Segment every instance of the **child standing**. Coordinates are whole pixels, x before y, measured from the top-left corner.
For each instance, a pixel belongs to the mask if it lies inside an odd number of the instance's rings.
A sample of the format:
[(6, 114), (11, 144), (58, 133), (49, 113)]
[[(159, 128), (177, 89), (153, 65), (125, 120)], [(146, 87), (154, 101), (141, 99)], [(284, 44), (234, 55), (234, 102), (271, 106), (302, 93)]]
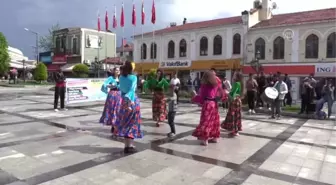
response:
[(178, 87), (172, 84), (169, 93), (169, 97), (167, 98), (168, 104), (168, 123), (170, 127), (171, 131), (171, 132), (166, 135), (170, 138), (174, 137), (176, 133), (174, 120), (175, 118), (177, 107), (177, 97)]

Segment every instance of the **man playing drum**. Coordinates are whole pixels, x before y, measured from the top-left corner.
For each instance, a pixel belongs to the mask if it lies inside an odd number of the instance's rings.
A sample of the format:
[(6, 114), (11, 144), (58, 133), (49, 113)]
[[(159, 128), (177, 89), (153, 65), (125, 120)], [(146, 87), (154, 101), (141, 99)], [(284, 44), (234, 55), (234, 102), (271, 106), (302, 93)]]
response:
[(282, 77), (278, 74), (277, 76), (277, 80), (273, 87), (274, 88), (276, 89), (278, 93), (278, 97), (274, 100), (271, 107), (271, 111), (272, 115), (271, 118), (273, 119), (277, 118), (278, 119), (280, 118), (281, 106), (282, 103), (284, 99), (286, 94), (288, 93), (288, 89), (287, 84), (283, 81)]

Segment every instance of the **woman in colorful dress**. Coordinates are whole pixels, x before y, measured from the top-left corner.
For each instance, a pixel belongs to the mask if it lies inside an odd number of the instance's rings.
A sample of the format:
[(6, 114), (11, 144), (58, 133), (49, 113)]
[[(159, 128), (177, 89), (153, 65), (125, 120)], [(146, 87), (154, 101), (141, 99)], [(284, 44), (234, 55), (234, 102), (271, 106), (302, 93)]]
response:
[(241, 73), (237, 72), (234, 75), (234, 82), (232, 86), (232, 88), (229, 94), (230, 102), (229, 108), (225, 119), (221, 124), (221, 127), (226, 130), (229, 131), (229, 136), (234, 137), (239, 135), (238, 131), (242, 131), (241, 112), (242, 104), (241, 99), (242, 91), (243, 93), (242, 86), (242, 78), (243, 80)]
[(117, 115), (115, 134), (120, 137), (125, 137), (125, 144), (124, 153), (132, 153), (137, 152), (133, 144), (133, 140), (144, 137), (142, 133), (140, 123), (141, 125), (140, 103), (135, 91), (137, 86), (137, 79), (136, 75), (132, 74), (136, 64), (126, 61), (122, 69), (122, 74), (119, 79), (120, 84), (120, 88), (122, 100), (120, 111)]
[(215, 73), (212, 71), (208, 71), (204, 73), (204, 74), (201, 80), (201, 85), (199, 90), (199, 94), (196, 95), (196, 92), (194, 91), (195, 95), (192, 99), (192, 101), (201, 105), (202, 107), (201, 113), (200, 122), (196, 129), (192, 135), (202, 141), (201, 144), (207, 146), (208, 142), (217, 143), (217, 141), (220, 136), (220, 118), (218, 108), (218, 98), (217, 96), (220, 89), (220, 85), (217, 80)]
[(153, 92), (152, 107), (152, 116), (154, 121), (156, 121), (156, 125), (158, 128), (165, 119), (166, 119), (167, 115), (167, 107), (166, 98), (164, 92), (168, 90), (169, 86), (169, 84), (167, 80), (163, 77), (163, 73), (162, 71), (158, 69), (156, 73), (156, 78), (154, 79), (149, 79), (147, 83), (148, 88)]
[[(108, 94), (103, 112), (99, 122), (105, 125), (111, 125), (111, 132), (113, 133), (115, 123), (117, 116), (117, 112), (118, 114), (121, 104), (121, 94), (119, 88), (119, 81), (120, 69), (118, 68), (114, 68), (112, 74), (111, 72), (111, 76), (107, 78), (102, 86), (101, 91), (107, 94)], [(110, 89), (109, 91), (107, 90)]]

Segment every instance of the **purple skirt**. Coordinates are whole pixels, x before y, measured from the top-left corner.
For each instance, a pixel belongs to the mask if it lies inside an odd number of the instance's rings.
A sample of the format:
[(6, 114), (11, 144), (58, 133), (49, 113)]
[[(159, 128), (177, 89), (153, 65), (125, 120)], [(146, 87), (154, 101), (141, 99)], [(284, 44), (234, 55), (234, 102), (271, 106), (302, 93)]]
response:
[(110, 90), (112, 91), (109, 91), (105, 104), (105, 106), (101, 117), (99, 121), (101, 123), (105, 125), (115, 125), (116, 119), (117, 119), (117, 115), (120, 109), (122, 100), (120, 91), (116, 91)]

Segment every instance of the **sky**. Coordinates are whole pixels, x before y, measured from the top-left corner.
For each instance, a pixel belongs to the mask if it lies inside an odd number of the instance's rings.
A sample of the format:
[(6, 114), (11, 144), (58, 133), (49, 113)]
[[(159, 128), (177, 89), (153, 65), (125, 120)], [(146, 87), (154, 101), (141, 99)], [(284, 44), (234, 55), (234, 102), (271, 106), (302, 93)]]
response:
[[(112, 31), (117, 33), (119, 44), (123, 34), (130, 42), (130, 38), (133, 34), (134, 28), (131, 24), (132, 4), (134, 2), (136, 6), (137, 20), (137, 25), (134, 32), (140, 34), (142, 29), (144, 32), (167, 27), (171, 21), (181, 25), (184, 17), (188, 22), (192, 22), (240, 15), (242, 11), (252, 8), (254, 0), (237, 0), (233, 1), (217, 0), (155, 0), (156, 8), (156, 15), (157, 23), (153, 26), (150, 21), (151, 15), (152, 0), (144, 0), (145, 11), (146, 15), (146, 25), (141, 29), (140, 21), (141, 17), (141, 4), (142, 0), (73, 0), (1, 0), (0, 11), (0, 32), (4, 33), (10, 46), (20, 49), (26, 56), (30, 57), (34, 56), (33, 46), (35, 45), (35, 36), (23, 29), (26, 28), (37, 32), (41, 35), (47, 34), (49, 29), (53, 24), (58, 23), (63, 27), (81, 27), (97, 29), (97, 12), (100, 12), (102, 28), (104, 28), (104, 17), (106, 9), (108, 10), (110, 22), (112, 22), (112, 18), (115, 4), (117, 8), (117, 19), (120, 15), (121, 5), (124, 1), (125, 17), (125, 23), (124, 34), (121, 28)], [(310, 10), (336, 7), (336, 1), (329, 0), (307, 1), (299, 0), (295, 1), (291, 0), (272, 0), (277, 3), (277, 9), (273, 12), (277, 14)]]

